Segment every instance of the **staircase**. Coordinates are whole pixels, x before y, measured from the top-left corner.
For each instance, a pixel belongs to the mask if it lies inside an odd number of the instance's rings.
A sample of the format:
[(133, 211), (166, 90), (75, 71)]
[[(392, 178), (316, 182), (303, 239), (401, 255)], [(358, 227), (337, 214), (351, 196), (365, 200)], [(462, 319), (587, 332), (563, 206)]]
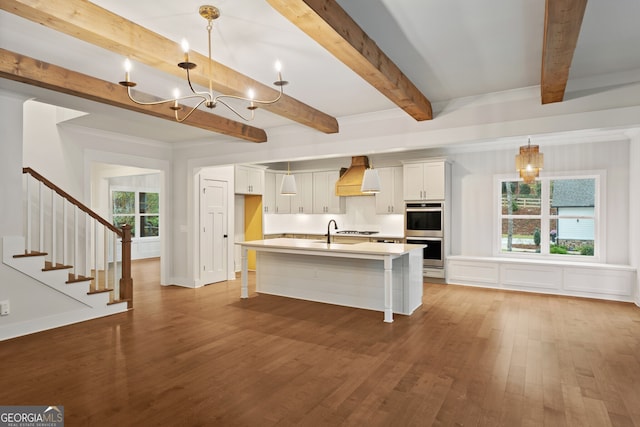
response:
[(29, 168), (24, 168), (23, 192), (24, 224), (23, 236), (3, 236), (2, 241), (2, 258), (3, 263), (80, 303), (74, 312), (61, 314), (60, 319), (51, 319), (58, 326), (126, 311), (133, 308), (131, 268), (131, 228), (127, 224), (120, 230), (42, 176)]

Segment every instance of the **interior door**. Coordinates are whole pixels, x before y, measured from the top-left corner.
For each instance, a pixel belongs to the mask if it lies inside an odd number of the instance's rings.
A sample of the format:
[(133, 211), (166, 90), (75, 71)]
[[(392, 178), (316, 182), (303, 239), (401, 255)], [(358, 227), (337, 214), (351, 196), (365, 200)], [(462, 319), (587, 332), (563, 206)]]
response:
[(200, 234), (200, 262), (201, 282), (205, 284), (213, 283), (227, 280), (227, 259), (228, 255), (227, 240), (228, 236), (227, 217), (227, 182), (208, 179), (201, 179), (200, 222), (201, 227)]

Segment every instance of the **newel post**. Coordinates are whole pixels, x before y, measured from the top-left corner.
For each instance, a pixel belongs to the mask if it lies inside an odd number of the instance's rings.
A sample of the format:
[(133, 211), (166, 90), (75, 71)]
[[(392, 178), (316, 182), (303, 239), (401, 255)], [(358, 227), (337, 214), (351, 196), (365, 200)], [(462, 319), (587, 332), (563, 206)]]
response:
[(122, 276), (120, 280), (120, 300), (126, 300), (129, 309), (133, 308), (133, 281), (131, 275), (131, 226), (127, 224), (122, 226)]

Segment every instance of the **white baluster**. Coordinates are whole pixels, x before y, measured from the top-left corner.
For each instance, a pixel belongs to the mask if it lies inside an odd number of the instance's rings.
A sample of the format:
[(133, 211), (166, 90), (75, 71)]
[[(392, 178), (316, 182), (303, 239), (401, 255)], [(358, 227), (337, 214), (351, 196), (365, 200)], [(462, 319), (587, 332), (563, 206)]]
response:
[(39, 185), (39, 192), (38, 196), (39, 200), (39, 247), (37, 251), (44, 252), (44, 231), (43, 233), (44, 227), (44, 203), (43, 190), (44, 184), (40, 182)]
[(117, 251), (118, 243), (118, 236), (116, 233), (112, 233), (113, 239), (113, 261), (114, 269), (113, 267), (114, 287), (113, 285), (114, 291), (114, 300), (120, 300), (119, 283), (119, 279), (120, 275), (118, 273)]
[(79, 275), (79, 268), (78, 264), (79, 260), (79, 251), (78, 246), (79, 248), (78, 217), (78, 208), (74, 205), (73, 210), (74, 208), (74, 215), (73, 238), (73, 272), (76, 277)]
[(62, 247), (63, 255), (63, 265), (69, 265), (68, 246), (68, 204), (66, 199), (62, 199), (63, 209), (63, 223), (62, 227), (63, 237), (63, 243)]
[(105, 289), (109, 288), (108, 257), (108, 231), (107, 227), (103, 226), (103, 263), (105, 272), (104, 275), (104, 287)]
[(26, 174), (26, 184), (27, 216), (26, 247), (26, 252), (30, 253), (32, 249), (32, 206), (31, 195), (30, 174)]
[(94, 278), (95, 290), (99, 289), (99, 265), (98, 258), (99, 254), (98, 247), (98, 223), (96, 220), (92, 219), (94, 225), (93, 230), (94, 230), (93, 235), (94, 257), (94, 267), (95, 273)]
[(57, 226), (56, 222), (57, 217), (56, 212), (56, 194), (52, 189), (51, 194), (51, 242), (52, 246), (51, 253), (51, 261), (53, 266), (55, 267), (57, 260)]

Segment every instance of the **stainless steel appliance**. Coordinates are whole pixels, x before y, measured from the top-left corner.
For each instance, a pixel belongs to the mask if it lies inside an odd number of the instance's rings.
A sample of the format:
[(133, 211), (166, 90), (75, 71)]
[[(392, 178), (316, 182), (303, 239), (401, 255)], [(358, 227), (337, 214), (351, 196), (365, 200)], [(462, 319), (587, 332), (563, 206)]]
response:
[(423, 250), (423, 266), (426, 267), (444, 268), (444, 249), (443, 238), (439, 237), (406, 237), (406, 244), (418, 244), (427, 246)]
[(405, 237), (444, 237), (444, 202), (407, 202), (405, 212)]
[(419, 244), (427, 246), (423, 249), (423, 266), (426, 267), (444, 268), (444, 223), (445, 219), (444, 210), (444, 202), (440, 201), (434, 201), (432, 202), (407, 202), (405, 212), (405, 231), (406, 243), (411, 244)]

